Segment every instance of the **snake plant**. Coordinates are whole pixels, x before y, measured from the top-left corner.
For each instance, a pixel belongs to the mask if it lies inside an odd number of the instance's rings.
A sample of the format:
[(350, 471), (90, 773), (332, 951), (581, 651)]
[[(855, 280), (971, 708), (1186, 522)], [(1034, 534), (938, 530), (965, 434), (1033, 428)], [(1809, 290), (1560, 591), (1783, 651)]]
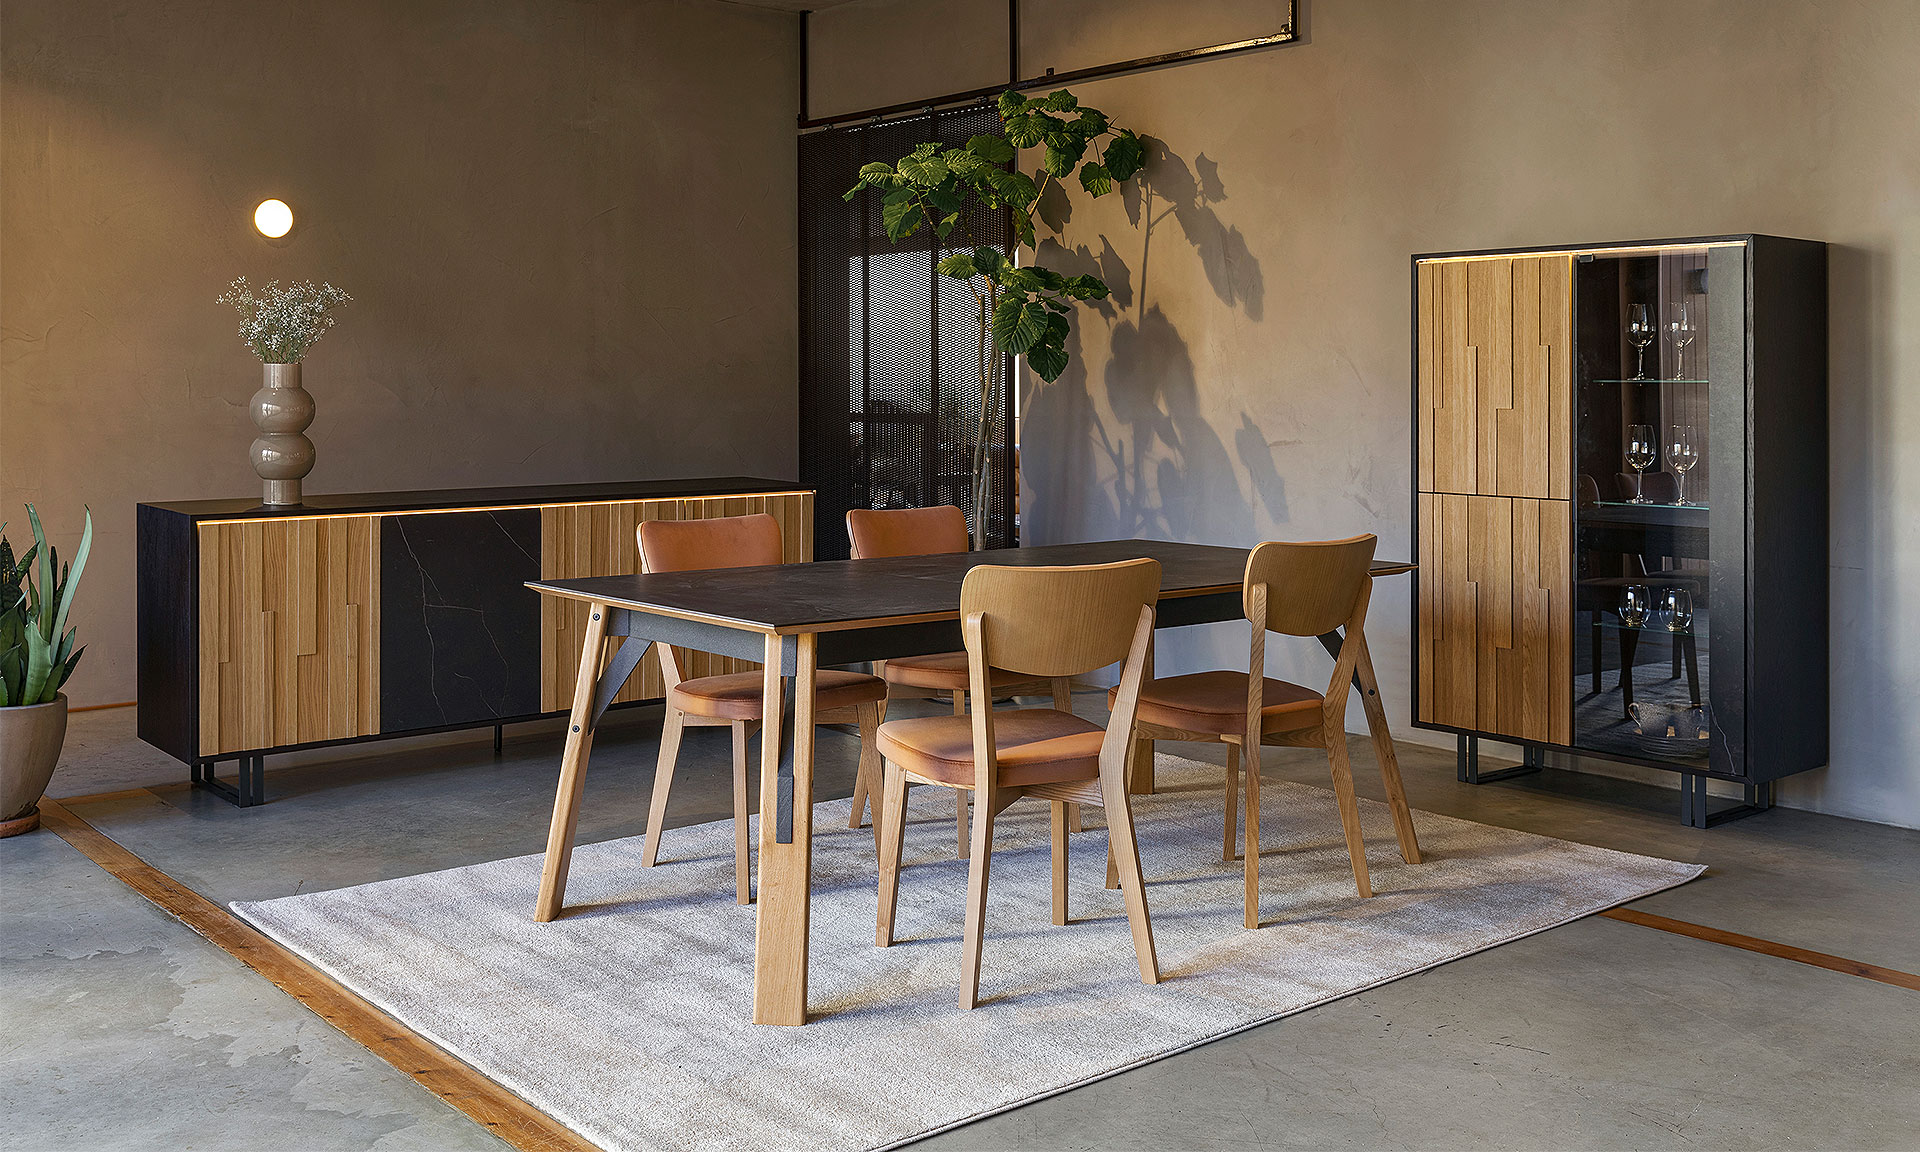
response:
[(52, 702), (77, 665), (85, 647), (74, 647), (76, 629), (67, 626), (73, 596), (90, 551), (93, 529), (89, 509), (79, 549), (70, 567), (60, 562), (56, 550), (47, 541), (34, 505), (26, 505), (35, 543), (17, 560), (0, 524), (0, 708)]

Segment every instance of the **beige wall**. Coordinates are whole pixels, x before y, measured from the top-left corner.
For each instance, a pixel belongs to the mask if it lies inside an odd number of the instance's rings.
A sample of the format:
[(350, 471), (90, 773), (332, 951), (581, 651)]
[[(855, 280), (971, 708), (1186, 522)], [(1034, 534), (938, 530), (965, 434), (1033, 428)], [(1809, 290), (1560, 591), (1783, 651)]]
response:
[[(262, 371), (236, 337), (236, 315), (212, 302), (232, 276), (327, 279), (356, 297), (306, 363), (305, 382), (318, 401), (311, 492), (736, 474), (796, 473), (794, 118), (798, 19), (709, 0), (328, 0), (323, 4), (237, 0), (9, 0), (0, 19), (0, 164), (0, 517), (24, 532), (23, 502), (36, 501), (65, 549), (77, 542), (82, 503), (92, 506), (99, 535), (76, 611), (89, 652), (70, 690), (76, 704), (132, 699), (135, 502), (258, 494), (245, 454), (252, 435), (246, 407)], [(249, 226), (253, 205), (271, 195), (289, 201), (299, 223), (286, 243), (266, 243)]]
[[(1145, 200), (1077, 201), (1062, 240), (1088, 268), (1097, 263), (1117, 289), (1109, 308), (1081, 314), (1075, 363), (1058, 383), (1036, 388), (1024, 412), (1026, 538), (1038, 542), (1137, 534), (1233, 543), (1378, 531), (1384, 556), (1410, 553), (1409, 255), (1420, 251), (1760, 231), (1831, 242), (1833, 767), (1788, 782), (1786, 802), (1877, 820), (1920, 826), (1920, 83), (1920, 6), (1904, 0), (1807, 4), (1801, 0), (1336, 2), (1303, 6), (1303, 44), (1077, 86), (1082, 98), (1159, 141)], [(1389, 581), (1376, 595), (1372, 631), (1401, 736), (1408, 720), (1408, 584)], [(1115, 0), (1093, 19), (1125, 29), (1129, 54), (1192, 46), (1183, 5)], [(1228, 666), (1245, 655), (1237, 628), (1163, 641), (1162, 667)], [(859, 47), (889, 99), (917, 60), (893, 45)], [(1038, 68), (1078, 50), (1029, 39), (1022, 49)], [(1275, 668), (1320, 676), (1324, 658), (1303, 651)], [(977, 19), (1004, 21), (1004, 5), (982, 0)]]

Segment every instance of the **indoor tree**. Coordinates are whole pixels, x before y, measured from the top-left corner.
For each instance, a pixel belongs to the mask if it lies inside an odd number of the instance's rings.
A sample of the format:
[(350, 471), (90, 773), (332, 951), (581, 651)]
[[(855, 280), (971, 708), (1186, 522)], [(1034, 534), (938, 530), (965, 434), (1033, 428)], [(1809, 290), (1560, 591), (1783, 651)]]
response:
[[(1110, 289), (1099, 277), (1086, 274), (1067, 276), (1035, 263), (1016, 265), (995, 247), (978, 243), (974, 227), (979, 214), (1008, 213), (1018, 245), (1034, 249), (1036, 208), (1049, 187), (1076, 175), (1080, 187), (1093, 198), (1106, 195), (1141, 171), (1146, 150), (1133, 131), (1116, 127), (1102, 111), (1081, 105), (1070, 91), (1060, 90), (1032, 101), (1010, 90), (997, 101), (1004, 135), (976, 135), (963, 147), (924, 143), (894, 164), (870, 163), (860, 169), (858, 182), (845, 194), (849, 201), (868, 188), (882, 194), (882, 222), (895, 243), (930, 225), (943, 246), (955, 249), (937, 263), (940, 274), (968, 284), (977, 304), (976, 374), (981, 406), (972, 468), (973, 542), (976, 549), (984, 546), (989, 477), (987, 457), (1002, 380), (997, 368), (1006, 354), (1024, 355), (1033, 371), (1049, 383), (1057, 379), (1070, 361), (1066, 345), (1073, 302), (1105, 298)], [(1036, 179), (1020, 169), (1019, 153), (1036, 147), (1044, 150)]]

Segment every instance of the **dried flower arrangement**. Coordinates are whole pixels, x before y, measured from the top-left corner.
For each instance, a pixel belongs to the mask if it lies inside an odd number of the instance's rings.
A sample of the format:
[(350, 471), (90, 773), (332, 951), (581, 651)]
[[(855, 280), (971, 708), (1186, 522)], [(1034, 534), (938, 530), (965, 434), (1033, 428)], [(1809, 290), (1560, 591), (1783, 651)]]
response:
[(307, 280), (281, 288), (278, 280), (270, 282), (257, 297), (243, 276), (234, 280), (227, 291), (214, 302), (233, 306), (241, 315), (240, 337), (264, 364), (300, 363), (309, 348), (336, 322), (330, 311), (353, 299), (344, 291), (325, 283), (317, 286)]

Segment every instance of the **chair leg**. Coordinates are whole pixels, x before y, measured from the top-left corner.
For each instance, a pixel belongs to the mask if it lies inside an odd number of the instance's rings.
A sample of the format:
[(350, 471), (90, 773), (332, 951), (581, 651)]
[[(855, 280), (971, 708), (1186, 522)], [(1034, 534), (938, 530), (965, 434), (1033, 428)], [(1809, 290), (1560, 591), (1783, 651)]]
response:
[[(1071, 695), (1071, 679), (1058, 676), (1050, 681), (1053, 705), (1056, 710), (1072, 714), (1074, 710)], [(1083, 827), (1080, 804), (1067, 804), (1068, 831), (1075, 833), (1083, 832)]]
[(1372, 895), (1357, 802), (1355, 795), (1343, 728), (1329, 725), (1325, 735), (1333, 783), (1346, 842), (1360, 898), (1368, 898)]
[(880, 846), (878, 854), (878, 908), (876, 930), (876, 947), (887, 947), (892, 943), (905, 818), (906, 782), (903, 771), (888, 762), (883, 769), (883, 795), (875, 816), (875, 823), (880, 835)]
[(1259, 909), (1259, 855), (1260, 782), (1257, 749), (1246, 749), (1243, 775), (1245, 782), (1245, 828), (1243, 854), (1244, 904), (1243, 921), (1245, 928), (1254, 929), (1260, 928)]
[[(967, 859), (969, 854), (968, 806), (969, 793), (963, 789), (954, 789), (956, 813), (957, 859)], [(954, 716), (967, 716), (966, 695), (965, 690), (954, 690), (953, 695)]]
[(1681, 637), (1677, 632), (1670, 636), (1670, 674), (1669, 679), (1678, 679), (1681, 674), (1682, 655), (1681, 650)]
[[(880, 759), (877, 747), (877, 730), (881, 721), (881, 704), (875, 703), (858, 706), (857, 710), (861, 747), (848, 828), (862, 827), (871, 800), (879, 794)], [(875, 828), (876, 846), (878, 842), (878, 827), (876, 821)]]
[(1141, 979), (1144, 984), (1157, 984), (1160, 980), (1134, 826), (1126, 782), (1118, 779), (1103, 779), (1102, 783), (1110, 845), (1116, 857)]
[(959, 1004), (962, 1009), (972, 1009), (978, 1005), (981, 956), (993, 823), (992, 804), (983, 802), (974, 814), (969, 872), (966, 917), (963, 932), (963, 951)]
[(1227, 742), (1224, 795), (1224, 837), (1223, 860), (1230, 862), (1238, 857), (1238, 807), (1240, 746), (1238, 742)]
[(1051, 803), (1052, 924), (1062, 927), (1068, 923), (1068, 906), (1067, 883), (1069, 850), (1067, 809), (1075, 806), (1056, 801)]
[(752, 904), (752, 866), (750, 849), (748, 799), (748, 725), (743, 722), (735, 722), (729, 725), (732, 731), (733, 759), (733, 795), (736, 879), (736, 903), (742, 905)]
[(669, 706), (664, 720), (643, 848), (642, 866), (650, 867), (656, 864), (660, 840), (672, 778), (683, 733), (685, 714)]

